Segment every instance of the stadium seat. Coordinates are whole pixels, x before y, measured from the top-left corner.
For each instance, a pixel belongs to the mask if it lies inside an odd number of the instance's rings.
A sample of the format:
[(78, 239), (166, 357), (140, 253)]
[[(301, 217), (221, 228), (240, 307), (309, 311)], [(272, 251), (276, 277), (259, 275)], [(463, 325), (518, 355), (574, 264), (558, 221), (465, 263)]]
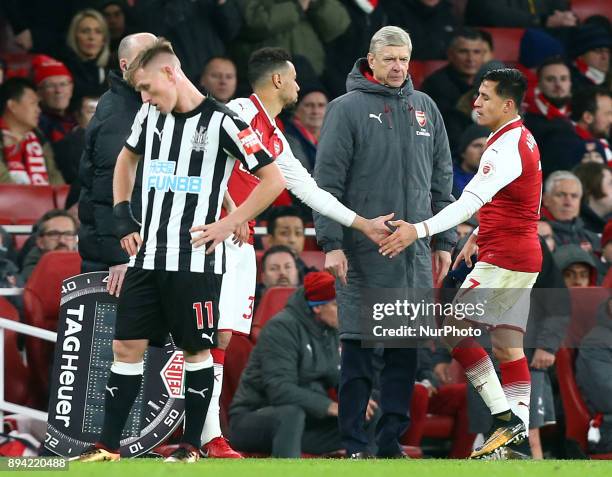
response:
[(612, 17), (612, 3), (608, 0), (603, 1), (601, 0), (571, 0), (571, 9), (578, 17), (582, 21), (592, 15), (602, 15), (606, 17), (610, 20)]
[(0, 186), (0, 217), (11, 220), (15, 223), (26, 223), (33, 224), (46, 212), (55, 208), (55, 202), (53, 188), (50, 186), (33, 186), (9, 184), (4, 184)]
[[(24, 287), (24, 316), (26, 324), (53, 331), (57, 331), (62, 281), (67, 278), (80, 274), (81, 258), (77, 252), (55, 251), (45, 253), (31, 275)], [(53, 355), (54, 345), (36, 338), (26, 338), (26, 351), (30, 368), (34, 376), (41, 405), (46, 405), (49, 388), (49, 372), (53, 362)]]
[(291, 287), (274, 287), (266, 291), (262, 297), (255, 312), (252, 325), (251, 334), (251, 340), (255, 343), (263, 327), (267, 321), (284, 308), (289, 297), (295, 292), (295, 288)]
[(6, 78), (17, 77), (31, 77), (32, 69), (32, 60), (34, 55), (26, 53), (11, 53), (2, 55), (3, 58), (7, 65)]
[(222, 391), (220, 398), (220, 415), (222, 427), (226, 430), (229, 422), (229, 408), (234, 395), (237, 389), (241, 375), (247, 364), (251, 352), (254, 346), (252, 342), (245, 336), (235, 335), (232, 338), (227, 348), (225, 358)]
[(505, 62), (519, 62), (519, 54), (520, 42), (524, 33), (525, 29), (521, 28), (498, 28), (488, 27), (482, 29), (490, 33), (493, 37), (494, 51), (494, 55), (495, 59)]
[(601, 287), (576, 287), (569, 289), (571, 302), (571, 315), (565, 341), (565, 346), (572, 347), (578, 347), (582, 338), (595, 326), (598, 308), (604, 301), (612, 296), (612, 289)]
[[(566, 439), (576, 442), (584, 453), (587, 451), (587, 435), (589, 427), (589, 422), (592, 417), (582, 397), (575, 380), (575, 372), (574, 367), (576, 354), (574, 349), (568, 348), (560, 348), (556, 355), (556, 374), (558, 378), (561, 398), (566, 421)], [(606, 454), (594, 454), (588, 456), (592, 459), (612, 459), (612, 453)]]
[[(27, 406), (31, 406), (34, 404), (30, 387), (30, 372), (23, 359), (18, 347), (17, 333), (15, 331), (4, 329), (4, 383), (5, 400), (11, 403)], [(4, 297), (0, 297), (0, 317), (16, 322), (20, 322), (19, 314), (16, 308)]]
[(55, 207), (59, 209), (65, 209), (66, 201), (70, 191), (71, 186), (67, 184), (63, 184), (65, 185), (53, 186), (54, 194)]
[(309, 267), (313, 267), (320, 271), (324, 270), (325, 262), (325, 256), (324, 252), (320, 251), (308, 251), (304, 250), (300, 255), (301, 258), (305, 264)]

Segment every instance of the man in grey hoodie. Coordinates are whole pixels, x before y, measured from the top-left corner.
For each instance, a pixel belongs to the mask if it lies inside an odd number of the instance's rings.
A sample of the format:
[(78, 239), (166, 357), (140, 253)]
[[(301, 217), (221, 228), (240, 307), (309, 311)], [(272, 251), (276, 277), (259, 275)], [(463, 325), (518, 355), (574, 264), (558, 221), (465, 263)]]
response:
[[(329, 103), (322, 129), (315, 164), (315, 179), (321, 188), (328, 191), (361, 215), (376, 216), (393, 209), (396, 218), (402, 217), (414, 221), (425, 220), (452, 202), (452, 161), (442, 117), (432, 99), (414, 89), (408, 73), (412, 45), (408, 33), (397, 27), (384, 27), (372, 36), (368, 56), (357, 61), (347, 80), (348, 93)], [(326, 253), (326, 269), (333, 272), (339, 280), (337, 287), (342, 355), (339, 401), (339, 418), (341, 437), (348, 454), (356, 458), (366, 457), (367, 437), (364, 430), (364, 417), (372, 385), (372, 349), (362, 349), (359, 318), (361, 294), (360, 288), (432, 287), (432, 263), (429, 240), (421, 240), (416, 246), (406, 250), (397, 261), (379, 255), (376, 244), (315, 213), (317, 240)], [(380, 377), (382, 412), (377, 431), (378, 456), (399, 457), (404, 456), (398, 441), (409, 421), (408, 412), (416, 368), (416, 349), (386, 349), (384, 353), (385, 364)], [(450, 264), (450, 252), (456, 238), (454, 229), (438, 237), (434, 243), (434, 261), (438, 282), (446, 273)]]

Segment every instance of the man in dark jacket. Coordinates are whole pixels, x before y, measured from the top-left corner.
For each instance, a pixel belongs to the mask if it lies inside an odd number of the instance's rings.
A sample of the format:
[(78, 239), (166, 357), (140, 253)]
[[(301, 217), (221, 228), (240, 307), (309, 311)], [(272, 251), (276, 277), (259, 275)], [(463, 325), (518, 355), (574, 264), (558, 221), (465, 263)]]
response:
[[(442, 118), (434, 102), (427, 95), (414, 90), (408, 75), (411, 46), (409, 35), (399, 27), (384, 27), (372, 37), (368, 58), (358, 60), (347, 81), (348, 93), (329, 103), (316, 157), (315, 178), (321, 188), (327, 190), (362, 216), (377, 216), (387, 209), (393, 210), (396, 218), (423, 220), (452, 203), (452, 161)], [(373, 377), (372, 350), (361, 347), (360, 306), (360, 287), (379, 288), (427, 287), (432, 285), (432, 261), (429, 242), (422, 241), (395, 260), (389, 260), (378, 253), (378, 247), (325, 218), (315, 213), (317, 240), (326, 253), (326, 270), (332, 270), (344, 286), (338, 286), (340, 333), (343, 345), (340, 393), (340, 427), (344, 448), (355, 458), (365, 457), (367, 445), (363, 419), (371, 390)], [(384, 457), (399, 457), (403, 455), (398, 441), (408, 424), (408, 412), (416, 368), (416, 349), (384, 349), (385, 365), (380, 378), (382, 414), (377, 433), (378, 455)], [(435, 282), (445, 275), (450, 263), (450, 250), (455, 242), (454, 228), (438, 239), (434, 245), (434, 260), (438, 273)]]
[(571, 27), (577, 25), (577, 19), (575, 15), (570, 9), (570, 2), (566, 0), (468, 0), (465, 13), (465, 21), (467, 25), (501, 27), (545, 27), (549, 28), (564, 27)]
[[(127, 267), (128, 257), (121, 247), (119, 241), (115, 236), (112, 212), (113, 208), (113, 173), (117, 157), (130, 132), (133, 119), (142, 104), (139, 94), (130, 87), (119, 74), (113, 71), (110, 75), (110, 90), (103, 95), (99, 102), (94, 116), (86, 129), (85, 148), (81, 161), (79, 175), (81, 188), (79, 210), (79, 217), (81, 224), (79, 232), (79, 251), (82, 258), (82, 272), (109, 270), (108, 290), (112, 294), (119, 294)], [(153, 43), (157, 37), (148, 33), (138, 33), (124, 38), (120, 44), (119, 53), (120, 68), (124, 72), (142, 49)], [(140, 187), (135, 187), (132, 199), (132, 207), (137, 219), (140, 212)]]
[(335, 297), (334, 277), (326, 272), (312, 272), (305, 277), (304, 284), (289, 299), (287, 307), (266, 324), (251, 355), (230, 408), (231, 443), (234, 448), (242, 451), (271, 453), (273, 457), (300, 457), (302, 452), (321, 454), (342, 448), (337, 421), (338, 405), (330, 396), (329, 392), (338, 386), (339, 351), (337, 307)]

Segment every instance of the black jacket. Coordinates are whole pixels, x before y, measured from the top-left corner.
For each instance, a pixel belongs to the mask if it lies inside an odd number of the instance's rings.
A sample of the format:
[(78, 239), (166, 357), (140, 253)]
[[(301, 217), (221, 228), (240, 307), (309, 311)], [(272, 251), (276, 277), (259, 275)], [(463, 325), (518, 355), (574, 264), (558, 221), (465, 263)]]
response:
[(413, 45), (411, 60), (443, 60), (447, 58), (447, 48), (454, 31), (459, 24), (453, 12), (453, 5), (447, 0), (443, 0), (433, 7), (424, 5), (421, 0), (383, 0), (382, 6), (388, 17), (390, 25), (397, 25), (409, 32)]
[[(569, 0), (468, 0), (465, 12), (465, 21), (466, 25), (500, 27), (533, 27), (544, 26), (548, 16), (553, 14), (555, 10), (565, 11), (570, 10)], [(534, 12), (530, 11), (533, 7)]]
[[(117, 158), (130, 132), (134, 117), (141, 106), (140, 96), (115, 72), (111, 72), (110, 77), (111, 88), (100, 99), (95, 114), (86, 130), (85, 137), (85, 147), (81, 160), (79, 172), (79, 179), (81, 186), (79, 216), (81, 224), (79, 232), (79, 252), (84, 261), (93, 262), (99, 265), (99, 269), (127, 262), (128, 258), (114, 234), (114, 225), (112, 216), (113, 198), (113, 172)], [(140, 213), (140, 166), (132, 198), (132, 208), (138, 221)]]
[(329, 406), (332, 401), (328, 396), (327, 390), (338, 386), (340, 357), (338, 332), (315, 319), (312, 311), (306, 301), (302, 286), (289, 299), (287, 306), (265, 325), (261, 333), (256, 346), (251, 354), (246, 368), (241, 377), (239, 386), (230, 408), (230, 415), (235, 415), (269, 406), (295, 405), (303, 408), (309, 417), (319, 419), (326, 417)]
[(74, 89), (72, 99), (72, 104), (77, 104), (78, 99), (84, 96), (99, 97), (108, 89), (108, 73), (107, 69), (97, 65), (96, 60), (84, 60), (71, 50), (67, 48), (60, 58), (73, 75)]

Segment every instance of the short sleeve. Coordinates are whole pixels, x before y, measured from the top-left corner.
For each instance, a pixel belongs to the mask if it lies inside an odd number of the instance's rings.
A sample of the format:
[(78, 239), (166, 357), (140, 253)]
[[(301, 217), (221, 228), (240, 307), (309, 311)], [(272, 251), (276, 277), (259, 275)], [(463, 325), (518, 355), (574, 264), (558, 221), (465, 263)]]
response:
[(144, 103), (137, 113), (134, 119), (129, 137), (127, 139), (125, 144), (126, 148), (138, 155), (144, 155), (145, 149), (146, 125), (150, 106), (148, 103)]
[(221, 146), (227, 154), (242, 162), (246, 169), (252, 173), (264, 166), (271, 163), (273, 159), (253, 129), (241, 119), (237, 116), (233, 116), (225, 115), (222, 122), (220, 138)]

